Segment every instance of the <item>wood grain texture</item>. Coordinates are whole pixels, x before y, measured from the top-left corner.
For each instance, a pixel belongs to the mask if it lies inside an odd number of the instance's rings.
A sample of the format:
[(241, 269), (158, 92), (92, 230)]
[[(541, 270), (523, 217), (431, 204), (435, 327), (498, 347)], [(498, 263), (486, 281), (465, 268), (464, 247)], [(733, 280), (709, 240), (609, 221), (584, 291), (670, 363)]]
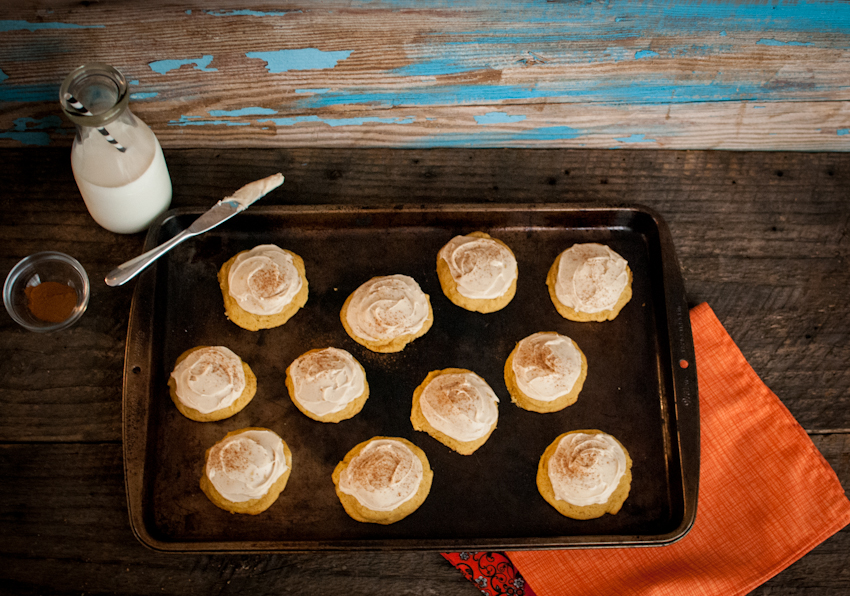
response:
[(286, 2), (265, 6), (244, 2), (149, 2), (134, 7), (129, 15), (126, 6), (58, 0), (42, 3), (25, 2), (0, 8), (0, 146), (70, 144), (74, 129), (58, 110), (58, 86), (67, 73), (84, 61), (103, 61), (119, 67), (131, 83), (133, 109), (153, 128), (165, 147), (564, 147), (847, 151), (850, 145), (847, 81), (850, 76), (850, 6), (837, 0), (726, 0), (681, 3), (664, 0), (611, 0), (604, 2), (492, 2), (483, 0), (415, 2), (411, 0)]

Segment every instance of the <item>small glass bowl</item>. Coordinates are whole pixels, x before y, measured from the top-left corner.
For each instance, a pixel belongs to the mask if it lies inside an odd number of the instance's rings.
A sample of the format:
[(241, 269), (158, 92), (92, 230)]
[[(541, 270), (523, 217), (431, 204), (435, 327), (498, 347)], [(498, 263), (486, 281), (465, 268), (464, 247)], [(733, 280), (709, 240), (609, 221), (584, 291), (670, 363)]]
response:
[[(6, 278), (3, 290), (3, 299), (6, 310), (15, 321), (30, 331), (48, 333), (71, 327), (83, 314), (88, 306), (90, 291), (89, 280), (85, 270), (77, 260), (61, 252), (47, 251), (31, 255), (18, 262)], [(35, 316), (29, 306), (28, 288), (32, 288), (46, 282), (55, 282), (72, 287), (76, 294), (76, 304), (64, 320), (57, 322), (46, 321)]]

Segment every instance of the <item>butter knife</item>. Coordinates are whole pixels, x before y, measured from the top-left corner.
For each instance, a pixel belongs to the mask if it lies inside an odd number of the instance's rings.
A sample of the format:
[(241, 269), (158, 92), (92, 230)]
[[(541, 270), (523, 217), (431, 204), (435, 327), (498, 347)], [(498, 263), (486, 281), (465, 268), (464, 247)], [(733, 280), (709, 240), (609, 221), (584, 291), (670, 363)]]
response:
[(252, 182), (244, 186), (231, 195), (223, 199), (193, 222), (189, 227), (166, 242), (143, 254), (122, 264), (108, 274), (105, 279), (107, 285), (113, 287), (122, 285), (137, 275), (157, 259), (182, 242), (192, 237), (212, 229), (248, 208), (252, 204), (279, 186), (285, 181), (281, 172), (266, 178)]

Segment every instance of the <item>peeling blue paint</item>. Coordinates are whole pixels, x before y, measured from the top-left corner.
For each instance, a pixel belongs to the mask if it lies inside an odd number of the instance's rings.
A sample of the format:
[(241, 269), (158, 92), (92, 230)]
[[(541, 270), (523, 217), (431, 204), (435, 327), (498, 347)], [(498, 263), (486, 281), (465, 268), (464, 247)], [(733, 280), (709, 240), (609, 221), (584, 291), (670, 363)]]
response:
[(787, 42), (774, 39), (762, 38), (756, 42), (757, 45), (776, 46), (813, 46), (814, 44), (810, 42), (787, 41)]
[(411, 116), (406, 118), (397, 117), (393, 118), (368, 117), (329, 119), (312, 115), (290, 118), (275, 118), (264, 120), (259, 120), (260, 123), (269, 122), (279, 126), (291, 126), (305, 122), (317, 122), (326, 124), (332, 127), (347, 126), (360, 126), (366, 124), (410, 124), (415, 122), (415, 117)]
[(217, 72), (217, 68), (208, 68), (214, 57), (211, 55), (205, 55), (198, 59), (174, 60), (162, 60), (149, 63), (150, 68), (154, 71), (160, 74), (166, 74), (171, 71), (180, 69), (183, 65), (194, 65), (195, 69), (205, 72)]
[(272, 109), (259, 107), (247, 107), (242, 109), (232, 110), (212, 110), (208, 113), (214, 117), (240, 116), (263, 115), (269, 115), (276, 114), (278, 111)]
[(838, 129), (837, 131), (837, 135), (839, 136), (843, 136), (850, 135), (850, 131), (849, 127), (844, 129)]
[(303, 48), (305, 49), (282, 50), (263, 52), (249, 52), (245, 55), (251, 59), (259, 59), (265, 61), (267, 70), (271, 73), (280, 73), (292, 70), (317, 70), (332, 69), (341, 61), (345, 60), (351, 55), (352, 51), (324, 51), (313, 48)]
[(140, 83), (140, 81), (138, 80), (131, 80), (130, 82), (129, 80), (129, 85), (139, 85)]
[(0, 138), (5, 138), (15, 140), (25, 145), (47, 146), (50, 142), (50, 136), (48, 132), (42, 132), (46, 129), (57, 129), (61, 127), (62, 121), (60, 117), (56, 116), (49, 116), (40, 120), (27, 117), (15, 119), (13, 123), (13, 128), (8, 131), (0, 132)]
[(0, 101), (7, 102), (30, 102), (59, 101), (58, 97), (59, 91), (59, 84), (31, 85), (14, 85), (3, 82), (0, 82)]
[(658, 57), (659, 55), (658, 53), (650, 50), (643, 50), (636, 52), (634, 56), (636, 60)]
[(635, 143), (654, 142), (658, 141), (655, 139), (646, 139), (644, 134), (633, 134), (628, 137), (620, 138), (615, 138), (616, 141), (624, 143)]
[(421, 62), (416, 62), (403, 67), (397, 68), (391, 71), (394, 74), (401, 76), (435, 76), (448, 75), (490, 68), (488, 65), (475, 65), (473, 64), (465, 65), (449, 59), (434, 59)]
[(719, 33), (719, 36), (723, 37), (727, 36), (727, 32), (724, 30)]
[(105, 28), (105, 25), (80, 25), (68, 23), (55, 22), (39, 23), (32, 23), (21, 20), (0, 20), (0, 32), (18, 31), (23, 30), (30, 31), (55, 29), (80, 29)]
[(764, 109), (768, 106), (760, 105), (755, 105), (757, 106), (753, 106), (753, 109)]
[(526, 119), (526, 115), (509, 115), (504, 112), (490, 112), (486, 114), (473, 116), (478, 125), (502, 124), (518, 122)]
[(9, 76), (0, 69), (0, 83), (9, 78)]
[(309, 93), (310, 94), (318, 94), (330, 92), (330, 88), (307, 88), (305, 89), (296, 89), (295, 92), (297, 94)]
[[(695, 102), (762, 100), (772, 91), (771, 84), (751, 83), (744, 81), (725, 81), (719, 78), (709, 81), (700, 80), (686, 81), (656, 75), (640, 79), (625, 77), (607, 79), (542, 81), (533, 86), (515, 85), (453, 85), (412, 88), (404, 91), (385, 89), (352, 89), (305, 97), (296, 100), (295, 105), (299, 110), (351, 105), (368, 105), (392, 107), (437, 105), (494, 104), (508, 101), (547, 98), (587, 102), (598, 102), (610, 105), (628, 104), (691, 103)], [(792, 85), (785, 83), (781, 90), (785, 92), (794, 90)], [(812, 96), (812, 87), (804, 86), (805, 91)], [(827, 88), (823, 97), (829, 97)], [(800, 85), (808, 85), (804, 80)]]
[(169, 121), (168, 125), (185, 126), (221, 125), (232, 126), (247, 126), (251, 124), (250, 122), (240, 122), (224, 120), (203, 120), (196, 116), (189, 116), (181, 115), (179, 120), (173, 120)]
[(560, 141), (574, 139), (585, 135), (586, 133), (568, 126), (548, 126), (513, 133), (513, 132), (484, 131), (476, 133), (444, 133), (427, 136), (407, 144), (404, 146), (411, 147), (501, 147), (507, 145), (521, 145), (527, 143), (532, 144), (539, 141)]
[[(711, 32), (720, 29), (739, 31), (812, 31), (846, 33), (850, 32), (850, 4), (831, 0), (774, 0), (770, 2), (731, 0), (672, 2), (668, 0), (641, 1), (629, 0), (608, 0), (604, 3), (587, 1), (553, 2), (543, 3), (532, 0), (525, 0), (511, 3), (511, 14), (523, 15), (522, 23), (546, 23), (548, 29), (554, 26), (572, 27), (574, 33), (587, 33), (589, 28), (604, 30), (610, 27), (612, 21), (634, 23), (633, 28), (620, 26), (629, 37), (654, 37), (654, 33), (662, 31), (675, 35)], [(451, 2), (451, 8), (459, 10), (464, 5), (480, 9), (481, 1)], [(395, 6), (420, 7), (418, 0), (392, 1)]]
[(158, 96), (158, 92), (139, 92), (137, 93), (133, 93), (130, 95), (130, 99), (135, 100), (139, 100), (150, 99)]
[(286, 16), (295, 13), (301, 13), (301, 10), (293, 11), (273, 11), (267, 12), (243, 9), (244, 10), (235, 10), (227, 11), (219, 10), (217, 11), (207, 10), (203, 13), (213, 16), (254, 16), (258, 17), (273, 16)]
[(557, 126), (541, 127), (512, 134), (510, 140), (570, 140), (584, 135), (583, 132), (568, 126), (561, 125)]
[[(254, 124), (272, 123), (278, 126), (293, 126), (300, 123), (316, 122), (333, 127), (346, 126), (360, 126), (366, 124), (410, 124), (416, 121), (415, 116), (389, 118), (371, 117), (349, 118), (321, 118), (315, 115), (284, 118), (264, 118), (253, 121), (221, 120), (207, 120), (202, 117), (182, 115), (179, 120), (169, 121), (169, 125), (184, 126), (218, 125), (237, 126), (247, 126)], [(242, 110), (225, 111), (221, 110), (210, 111), (210, 116), (251, 115), (265, 115), (264, 108), (246, 108)], [(272, 109), (270, 113), (276, 113)]]

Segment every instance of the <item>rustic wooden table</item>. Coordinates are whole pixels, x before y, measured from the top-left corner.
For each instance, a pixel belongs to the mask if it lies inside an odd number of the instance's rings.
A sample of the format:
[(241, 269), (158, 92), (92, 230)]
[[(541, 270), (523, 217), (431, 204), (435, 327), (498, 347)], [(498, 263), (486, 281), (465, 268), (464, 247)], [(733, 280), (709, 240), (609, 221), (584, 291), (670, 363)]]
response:
[[(58, 108), (58, 87), (65, 76), (81, 63), (99, 61), (119, 67), (130, 83), (132, 109), (154, 130), (163, 145), (174, 184), (174, 206), (204, 207), (244, 183), (282, 170), (286, 189), (263, 200), (268, 204), (349, 204), (441, 203), (461, 192), (468, 201), (640, 203), (659, 211), (671, 228), (691, 304), (708, 301), (763, 381), (784, 401), (846, 485), (850, 487), (850, 263), (850, 96), (850, 4), (832, 0), (601, 1), (485, 0), (332, 0), (253, 3), (237, 0), (124, 3), (25, 0), (0, 6), (0, 274), (5, 275), (21, 257), (42, 250), (60, 250), (80, 259), (93, 281), (90, 309), (74, 328), (48, 336), (25, 332), (2, 312), (0, 324), (0, 593), (110, 593), (477, 594), (477, 589), (436, 553), (351, 553), (175, 556), (151, 552), (136, 541), (129, 526), (122, 463), (121, 389), (128, 314), (134, 285), (111, 289), (100, 281), (109, 270), (142, 250), (144, 235), (115, 235), (95, 225), (78, 194), (68, 161), (73, 128)], [(763, 595), (836, 595), (850, 593), (850, 530), (843, 530), (754, 592)]]

